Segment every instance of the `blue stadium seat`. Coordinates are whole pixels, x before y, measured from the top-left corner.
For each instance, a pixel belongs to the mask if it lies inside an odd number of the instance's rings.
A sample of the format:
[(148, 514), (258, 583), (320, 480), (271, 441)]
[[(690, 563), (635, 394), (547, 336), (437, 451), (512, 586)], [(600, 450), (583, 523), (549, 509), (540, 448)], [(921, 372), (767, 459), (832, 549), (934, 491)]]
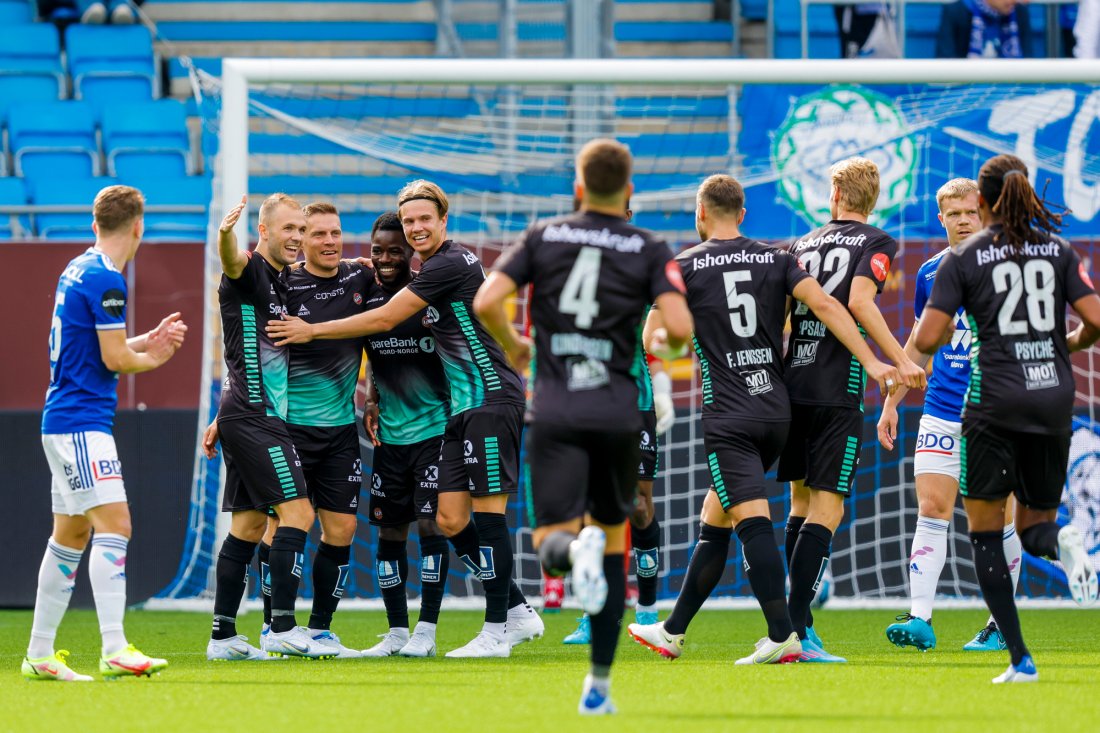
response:
[(30, 0), (0, 0), (0, 27), (6, 28), (12, 26), (24, 25), (33, 23), (35, 13)]
[(158, 206), (179, 206), (202, 207), (200, 212), (159, 212), (145, 211), (145, 241), (190, 241), (203, 242), (206, 238), (208, 226), (208, 208), (211, 201), (211, 180), (206, 176), (151, 177), (147, 174), (144, 178), (135, 176), (128, 178), (124, 177), (122, 182), (137, 188), (144, 194), (147, 207)]
[(15, 26), (0, 25), (0, 126), (6, 122), (9, 109), (14, 105), (25, 102), (44, 102), (55, 101), (64, 96), (65, 76), (60, 60), (59, 36), (55, 27), (49, 23)]
[(20, 105), (10, 109), (8, 126), (10, 147), (13, 155), (16, 174), (25, 176), (29, 179), (52, 178), (86, 178), (100, 173), (100, 163), (92, 109), (86, 103), (75, 101), (64, 101), (45, 104)]
[(81, 212), (41, 213), (35, 215), (35, 227), (39, 236), (46, 239), (76, 241), (92, 241), (95, 237), (91, 227), (92, 221), (92, 205), (97, 194), (104, 187), (117, 184), (117, 179), (106, 177), (67, 178), (51, 176), (29, 181), (30, 197), (33, 204), (41, 206), (56, 206), (81, 207), (87, 209)]
[[(0, 178), (0, 207), (15, 206), (25, 206), (28, 202), (24, 181), (19, 178)], [(11, 213), (0, 213), (0, 240), (8, 240), (17, 235), (31, 234), (31, 226), (28, 216)]]
[(176, 100), (164, 99), (150, 102), (112, 105), (104, 109), (102, 115), (102, 137), (107, 166), (107, 173), (124, 179), (157, 176), (174, 178), (190, 174), (193, 170), (189, 148), (189, 141), (184, 104)]
[[(774, 46), (774, 58), (801, 58), (801, 31), (800, 0), (774, 0), (773, 7), (775, 29)], [(808, 58), (839, 58), (840, 54), (839, 36), (832, 5), (821, 5), (815, 4), (808, 8), (809, 47)]]
[(65, 38), (69, 67), (74, 83), (74, 97), (91, 102), (98, 110), (107, 104), (135, 101), (148, 101), (157, 96), (157, 78), (151, 36), (144, 26), (92, 26), (76, 24), (66, 29)]

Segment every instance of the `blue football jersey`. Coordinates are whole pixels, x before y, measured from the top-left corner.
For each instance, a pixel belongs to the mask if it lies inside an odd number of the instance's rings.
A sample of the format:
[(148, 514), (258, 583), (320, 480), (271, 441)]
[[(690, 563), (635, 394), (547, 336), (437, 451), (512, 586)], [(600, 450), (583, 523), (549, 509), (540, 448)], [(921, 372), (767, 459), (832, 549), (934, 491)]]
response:
[[(971, 330), (964, 310), (960, 309), (955, 315), (955, 330), (950, 342), (939, 349), (933, 357), (933, 369), (926, 392), (924, 413), (937, 418), (954, 422), (960, 421), (971, 369), (970, 360)], [(930, 295), (937, 269), (948, 248), (927, 261), (918, 269), (914, 305), (915, 318), (919, 319)]]
[(50, 382), (43, 411), (42, 432), (48, 434), (94, 431), (111, 432), (117, 404), (117, 373), (110, 370), (103, 363), (97, 332), (101, 330), (126, 329), (127, 284), (108, 256), (93, 247), (71, 261), (60, 276), (49, 336)]

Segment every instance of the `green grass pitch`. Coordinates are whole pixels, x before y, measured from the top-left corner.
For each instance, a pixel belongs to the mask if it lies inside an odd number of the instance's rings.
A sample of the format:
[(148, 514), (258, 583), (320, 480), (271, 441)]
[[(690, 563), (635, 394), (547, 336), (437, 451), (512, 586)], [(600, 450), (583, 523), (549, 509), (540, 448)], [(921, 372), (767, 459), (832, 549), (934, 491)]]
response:
[[(386, 659), (212, 664), (203, 658), (209, 621), (204, 613), (132, 612), (127, 615), (127, 636), (147, 653), (167, 657), (171, 667), (158, 677), (105, 683), (96, 674), (99, 638), (94, 611), (73, 611), (64, 619), (58, 645), (71, 650), (74, 669), (98, 677), (89, 685), (24, 682), (18, 671), (32, 621), (30, 611), (0, 611), (0, 651), (6, 671), (0, 674), (0, 731), (151, 732), (251, 731), (308, 733), (398, 731), (404, 733), (588, 731), (628, 731), (635, 733), (742, 731), (900, 731), (985, 733), (1100, 731), (1100, 612), (1068, 610), (1024, 610), (1024, 630), (1041, 674), (1038, 685), (993, 686), (989, 681), (1007, 666), (1007, 653), (963, 653), (960, 648), (985, 623), (986, 614), (976, 611), (940, 611), (935, 618), (939, 647), (926, 653), (892, 647), (882, 633), (895, 614), (888, 611), (818, 611), (816, 624), (830, 651), (849, 657), (848, 665), (804, 664), (750, 668), (731, 665), (760, 635), (763, 623), (757, 611), (702, 612), (690, 629), (684, 657), (670, 663), (623, 637), (613, 675), (613, 694), (620, 714), (604, 719), (581, 719), (575, 711), (587, 662), (587, 647), (567, 647), (559, 642), (574, 626), (574, 613), (548, 614), (545, 638), (516, 648), (510, 660)], [(370, 646), (386, 626), (382, 612), (338, 612), (335, 629), (351, 646)], [(469, 640), (480, 626), (480, 613), (444, 611), (439, 632), (440, 654)], [(255, 636), (261, 620), (256, 612), (241, 618), (240, 629)]]

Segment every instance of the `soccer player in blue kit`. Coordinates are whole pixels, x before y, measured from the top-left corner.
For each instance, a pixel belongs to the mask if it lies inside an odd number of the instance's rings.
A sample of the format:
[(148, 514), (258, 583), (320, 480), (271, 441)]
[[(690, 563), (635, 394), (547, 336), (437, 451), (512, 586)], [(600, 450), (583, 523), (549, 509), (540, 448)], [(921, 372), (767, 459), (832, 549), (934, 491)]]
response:
[(66, 664), (67, 651), (54, 649), (55, 636), (72, 595), (78, 566), (91, 537), (88, 567), (102, 636), (101, 673), (106, 677), (153, 675), (168, 666), (166, 660), (148, 657), (128, 643), (122, 627), (126, 601), (126, 564), (132, 523), (112, 429), (117, 403), (117, 375), (147, 372), (166, 363), (183, 343), (186, 327), (177, 312), (166, 317), (153, 331), (126, 339), (127, 280), (121, 272), (135, 256), (143, 234), (144, 199), (139, 190), (125, 186), (111, 186), (100, 190), (92, 206), (96, 244), (68, 263), (59, 280), (49, 338), (50, 380), (42, 422), (42, 441), (52, 476), (53, 529), (40, 570), (30, 643), (22, 665), (22, 675), (29, 680), (92, 681), (92, 677), (75, 672)]

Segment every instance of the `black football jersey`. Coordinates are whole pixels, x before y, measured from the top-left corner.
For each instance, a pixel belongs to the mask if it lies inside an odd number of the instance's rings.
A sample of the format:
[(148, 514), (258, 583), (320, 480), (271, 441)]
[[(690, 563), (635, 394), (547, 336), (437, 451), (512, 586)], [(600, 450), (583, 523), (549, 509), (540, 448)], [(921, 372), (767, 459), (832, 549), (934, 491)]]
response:
[(521, 378), (506, 360), (502, 350), (473, 312), (472, 301), (485, 277), (481, 262), (475, 254), (454, 241), (447, 240), (423, 264), (415, 280), (406, 287), (427, 303), (427, 321), (431, 327), (436, 347), (449, 383), (451, 413), (456, 414), (488, 404), (512, 403), (523, 405), (524, 393)]
[[(287, 423), (315, 427), (333, 427), (355, 423), (354, 396), (362, 361), (363, 347), (361, 338), (332, 340), (315, 340), (305, 344), (290, 345)], [(357, 264), (341, 262), (336, 275), (326, 278), (313, 275), (303, 266), (291, 270), (288, 276), (288, 313), (311, 323), (340, 319), (360, 313), (364, 310), (365, 296), (373, 284), (372, 272)]]
[(743, 237), (730, 240), (709, 240), (676, 256), (682, 272), (695, 325), (695, 350), (699, 360), (702, 385), (703, 417), (731, 417), (773, 422), (789, 421), (790, 411), (787, 390), (783, 380), (783, 328), (785, 323), (787, 298), (798, 283), (810, 277), (794, 256), (777, 248)]
[[(785, 365), (785, 377), (791, 403), (862, 409), (865, 383), (865, 374), (861, 364), (804, 304), (796, 302), (791, 312), (791, 331)], [(897, 250), (897, 242), (884, 231), (864, 223), (848, 220), (834, 220), (796, 241), (789, 249), (826, 292), (847, 306), (854, 278), (860, 276), (872, 279), (881, 294)]]
[(992, 423), (1001, 428), (1029, 433), (1062, 434), (1070, 432), (1075, 386), (1066, 340), (1065, 306), (1095, 291), (1082, 262), (1066, 241), (1058, 237), (1027, 244), (1019, 257), (1010, 245), (993, 241), (1002, 230), (997, 224), (975, 234), (941, 260), (927, 306), (953, 316), (964, 307), (971, 329), (971, 373), (963, 411), (964, 420)]
[[(410, 445), (442, 436), (449, 416), (449, 389), (442, 363), (436, 352), (436, 341), (427, 322), (427, 308), (388, 331), (365, 337), (364, 344), (368, 353), (374, 383), (379, 393), (379, 440), (386, 445)], [(365, 304), (368, 311), (384, 306), (395, 294), (375, 282)]]
[(279, 318), (287, 312), (286, 301), (287, 293), (286, 270), (278, 271), (261, 256), (248, 250), (246, 266), (238, 278), (232, 279), (223, 273), (219, 287), (219, 296), (226, 372), (218, 414), (219, 421), (266, 415), (286, 419), (289, 350), (284, 347), (276, 347), (264, 328), (270, 320)]
[(638, 378), (646, 367), (644, 358), (639, 358), (640, 324), (646, 307), (662, 294), (680, 289), (683, 282), (666, 242), (618, 217), (591, 212), (578, 212), (536, 223), (523, 234), (516, 244), (506, 250), (495, 267), (521, 287), (532, 283), (530, 314), (535, 345), (535, 361), (532, 369), (533, 393), (527, 418), (541, 423), (570, 425), (583, 429), (640, 430)]

